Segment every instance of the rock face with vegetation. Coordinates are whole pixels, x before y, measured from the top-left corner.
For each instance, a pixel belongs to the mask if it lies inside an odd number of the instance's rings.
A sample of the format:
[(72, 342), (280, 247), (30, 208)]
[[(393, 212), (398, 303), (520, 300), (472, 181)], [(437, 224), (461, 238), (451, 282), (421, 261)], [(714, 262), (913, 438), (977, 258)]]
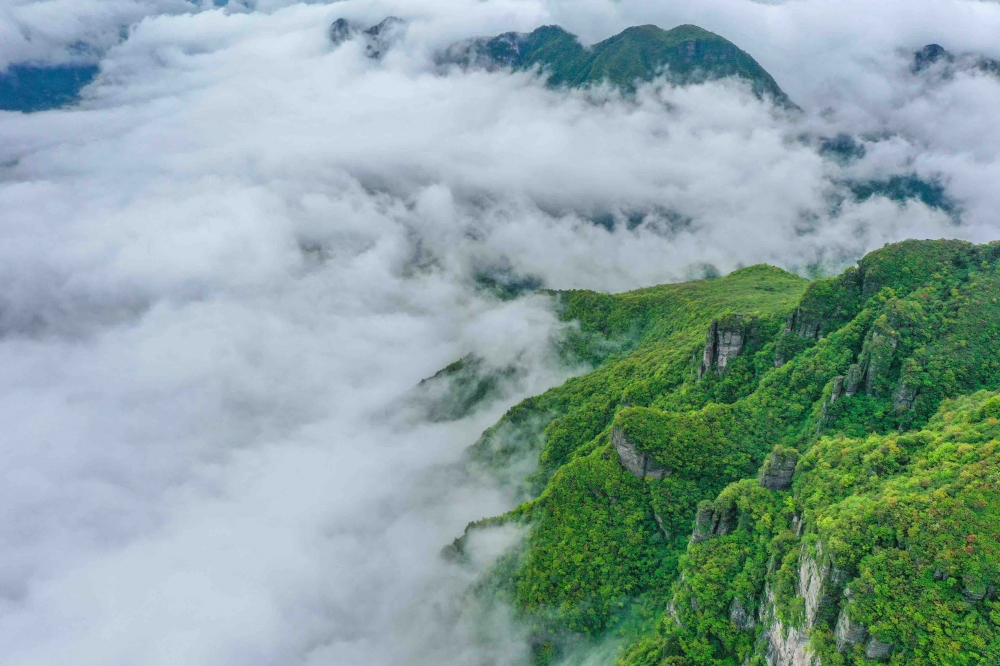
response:
[(328, 31), (329, 41), (336, 47), (351, 39), (360, 36), (363, 42), (366, 56), (372, 59), (380, 59), (395, 43), (401, 39), (406, 30), (407, 24), (404, 20), (393, 16), (389, 16), (377, 24), (364, 28), (345, 19), (341, 18), (333, 22)]
[(582, 87), (606, 82), (627, 91), (634, 91), (637, 84), (664, 75), (677, 84), (687, 84), (732, 77), (738, 77), (748, 82), (757, 96), (770, 98), (779, 104), (792, 106), (787, 97), (774, 80), (751, 56), (723, 37), (693, 25), (683, 25), (666, 31), (654, 25), (635, 26), (589, 47), (584, 47), (575, 36), (558, 26), (542, 26), (530, 33), (506, 33), (495, 37), (475, 39), (454, 45), (442, 55), (441, 62), (493, 69), (506, 68), (521, 70), (539, 69), (550, 86)]
[[(724, 277), (612, 295), (583, 291), (553, 292), (565, 319), (579, 322), (561, 352), (572, 361), (588, 361), (594, 370), (515, 406), (469, 450), (469, 463), (502, 473), (526, 458), (538, 461), (528, 479), (510, 477), (525, 501), (506, 515), (471, 524), (469, 531), (512, 522), (527, 530), (524, 544), (501, 557), (477, 590), (511, 605), (531, 634), (535, 663), (546, 664), (610, 638), (622, 644), (618, 666), (743, 665), (996, 664), (1000, 656), (1000, 379), (1000, 244), (976, 245), (954, 241), (908, 241), (876, 250), (839, 276), (810, 282), (775, 268), (754, 265)], [(450, 551), (461, 554), (461, 538)]]
[(962, 54), (957, 56), (948, 51), (938, 44), (929, 44), (914, 53), (910, 70), (915, 74), (929, 73), (950, 78), (960, 71), (976, 74), (984, 74), (996, 76), (1000, 76), (1000, 61), (977, 54)]

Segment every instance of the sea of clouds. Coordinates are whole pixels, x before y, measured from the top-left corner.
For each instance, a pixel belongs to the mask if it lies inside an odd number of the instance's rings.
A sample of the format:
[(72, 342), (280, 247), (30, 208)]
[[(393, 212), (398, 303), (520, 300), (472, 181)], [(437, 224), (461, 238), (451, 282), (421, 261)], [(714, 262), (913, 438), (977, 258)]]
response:
[[(331, 4), (260, 1), (221, 7), (175, 0), (13, 0), (0, 9), (0, 64), (99, 58), (102, 72), (77, 108), (26, 115), (0, 112), (0, 604), (0, 664), (49, 665), (519, 664), (526, 646), (501, 612), (486, 636), (453, 612), (476, 567), (460, 569), (437, 557), (468, 521), (508, 510), (512, 498), (486, 480), (450, 473), (447, 468), (512, 402), (561, 382), (567, 371), (553, 362), (550, 343), (562, 328), (543, 295), (503, 303), (476, 286), (475, 275), (493, 272), (533, 277), (549, 287), (624, 290), (767, 262), (802, 272), (833, 272), (884, 243), (911, 237), (999, 239), (1000, 80), (977, 72), (917, 76), (909, 70), (911, 51), (933, 41), (953, 51), (1000, 57), (1000, 4), (962, 0), (798, 0), (782, 4), (729, 0), (676, 2), (581, 0), (348, 0)], [(756, 57), (803, 111), (776, 110), (733, 81), (680, 89), (654, 83), (627, 100), (606, 89), (586, 93), (548, 90), (530, 75), (441, 69), (434, 55), (456, 40), (558, 23), (591, 44), (630, 25), (695, 23), (729, 38)], [(456, 423), (425, 423), (400, 400), (420, 380), (468, 353), (523, 370), (502, 401)], [(949, 214), (917, 202), (843, 199), (842, 181), (907, 173), (943, 182), (960, 212)], [(327, 26), (341, 16), (370, 26), (391, 13), (410, 21), (404, 37), (380, 61), (367, 58), (360, 39), (332, 47)], [(860, 136), (866, 156), (846, 166), (819, 155), (819, 137)], [(480, 544), (479, 565), (515, 534)]]

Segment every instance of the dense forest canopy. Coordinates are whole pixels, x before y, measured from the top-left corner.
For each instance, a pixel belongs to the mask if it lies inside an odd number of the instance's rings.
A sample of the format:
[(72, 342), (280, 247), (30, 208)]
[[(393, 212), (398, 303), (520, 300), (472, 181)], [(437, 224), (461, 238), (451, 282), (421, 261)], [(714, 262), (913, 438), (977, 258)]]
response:
[[(537, 456), (538, 468), (521, 484), (526, 501), (507, 515), (471, 524), (468, 532), (510, 522), (528, 527), (525, 544), (504, 555), (478, 589), (506, 600), (532, 628), (537, 663), (548, 663), (585, 639), (625, 637), (620, 665), (863, 664), (879, 659), (901, 664), (987, 664), (1000, 656), (1000, 606), (995, 606), (1000, 573), (1000, 520), (996, 462), (1000, 407), (1000, 244), (979, 246), (957, 241), (905, 241), (871, 253), (839, 276), (810, 282), (770, 266), (752, 266), (719, 278), (610, 295), (583, 291), (556, 292), (563, 318), (579, 323), (562, 348), (566, 358), (587, 360), (595, 370), (515, 406), (469, 450), (469, 463), (501, 471), (520, 456)], [(446, 551), (461, 558), (464, 537)]]

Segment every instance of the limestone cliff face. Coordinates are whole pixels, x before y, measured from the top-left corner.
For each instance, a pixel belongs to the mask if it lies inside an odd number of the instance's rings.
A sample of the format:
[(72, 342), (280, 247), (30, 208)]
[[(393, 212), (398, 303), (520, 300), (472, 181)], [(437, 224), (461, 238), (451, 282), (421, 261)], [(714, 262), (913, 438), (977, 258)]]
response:
[[(820, 418), (820, 427), (828, 421), (827, 411), (829, 407), (842, 398), (852, 398), (862, 392), (869, 397), (890, 395), (890, 371), (899, 342), (898, 333), (884, 323), (872, 328), (866, 337), (864, 345), (855, 362), (849, 366), (845, 375), (832, 378), (829, 388), (829, 395), (822, 404)], [(894, 408), (898, 413), (912, 409), (919, 392), (907, 384), (904, 376), (891, 392)]]
[(731, 315), (720, 319), (713, 321), (707, 333), (703, 358), (698, 373), (699, 380), (706, 372), (713, 371), (718, 375), (723, 375), (730, 361), (743, 352), (756, 330), (756, 318), (743, 315)]
[[(770, 573), (763, 584), (763, 593), (751, 593), (749, 597), (734, 597), (728, 606), (728, 620), (741, 631), (758, 632), (754, 655), (770, 666), (824, 666), (823, 662), (810, 646), (811, 636), (817, 632), (833, 637), (838, 651), (843, 655), (858, 646), (868, 660), (885, 661), (893, 655), (894, 646), (874, 635), (864, 626), (851, 618), (852, 598), (847, 572), (837, 567), (821, 541), (813, 541), (813, 537), (803, 537), (804, 527), (802, 520), (796, 517), (794, 534), (800, 539), (795, 599), (777, 599)], [(741, 513), (735, 496), (722, 494), (713, 501), (705, 500), (698, 505), (690, 544), (704, 543), (736, 531), (749, 517)], [(798, 461), (798, 451), (778, 446), (763, 464), (757, 482), (763, 488), (778, 491), (790, 490)], [(676, 596), (670, 607), (675, 623), (681, 622), (675, 606), (679, 601)], [(983, 593), (977, 587), (974, 598), (982, 598), (996, 592), (992, 588)], [(792, 621), (783, 609), (800, 608), (792, 613)], [(697, 612), (696, 597), (691, 597), (692, 609)]]
[(787, 490), (791, 488), (794, 473), (799, 456), (797, 451), (793, 449), (786, 449), (776, 448), (765, 462), (759, 474), (758, 481), (760, 486), (772, 490)]
[(887, 660), (892, 654), (895, 646), (872, 635), (866, 627), (851, 619), (850, 591), (846, 590), (841, 594), (846, 578), (845, 573), (834, 566), (824, 557), (822, 544), (817, 542), (815, 557), (804, 546), (800, 558), (797, 594), (804, 602), (804, 619), (801, 626), (786, 626), (777, 615), (775, 596), (768, 585), (765, 589), (765, 601), (759, 612), (761, 625), (765, 628), (761, 638), (765, 660), (769, 666), (822, 666), (821, 660), (809, 648), (809, 633), (821, 623), (831, 622), (824, 608), (840, 606), (833, 632), (837, 650), (843, 654), (856, 645), (862, 645), (866, 658), (878, 661)]
[(802, 307), (799, 307), (789, 315), (783, 332), (787, 335), (794, 335), (800, 338), (809, 339), (817, 339), (821, 337), (822, 326), (824, 322), (822, 317), (815, 314), (804, 311)]
[[(809, 635), (812, 630), (822, 623), (827, 628), (831, 611), (840, 602), (842, 590), (846, 581), (846, 574), (833, 565), (824, 555), (822, 543), (816, 542), (815, 555), (804, 544), (799, 559), (798, 583), (796, 593), (803, 600), (804, 616), (800, 626), (786, 626), (778, 616), (775, 597), (769, 585), (765, 589), (765, 600), (760, 610), (760, 623), (765, 628), (761, 638), (764, 644), (761, 648), (768, 666), (822, 666), (821, 661), (809, 648)], [(852, 645), (864, 642), (869, 638), (866, 629), (850, 621), (848, 616), (842, 609), (835, 631), (838, 648), (843, 651)], [(873, 646), (873, 653), (883, 649), (878, 646)]]
[(766, 627), (762, 638), (765, 645), (765, 661), (770, 666), (820, 666), (819, 661), (808, 647), (808, 628), (785, 627), (776, 612), (775, 598), (769, 586), (765, 590), (765, 603), (761, 611), (761, 624)]
[(829, 396), (823, 401), (820, 414), (819, 425), (821, 427), (827, 423), (829, 419), (828, 410), (839, 399), (845, 395), (845, 376), (836, 376), (830, 381), (829, 388)]
[(898, 342), (898, 338), (894, 333), (876, 330), (872, 330), (863, 356), (867, 362), (867, 370), (865, 374), (865, 391), (868, 396), (875, 396), (878, 386), (877, 382), (887, 377)]
[(849, 398), (855, 396), (862, 381), (866, 370), (860, 363), (855, 363), (850, 365), (844, 380), (844, 395)]
[[(844, 380), (844, 395), (852, 398), (863, 387), (866, 395), (871, 396), (876, 395), (882, 382), (887, 379), (889, 371), (898, 343), (898, 337), (894, 331), (876, 328), (872, 329), (868, 335), (863, 349), (856, 362), (850, 366)], [(905, 392), (903, 396), (908, 396), (909, 392)]]
[(804, 546), (799, 561), (799, 579), (796, 593), (804, 600), (805, 618), (801, 627), (785, 626), (777, 615), (774, 596), (768, 586), (766, 593), (766, 604), (762, 612), (762, 624), (768, 627), (765, 632), (767, 642), (766, 661), (771, 666), (820, 666), (820, 660), (809, 648), (809, 632), (816, 624), (821, 604), (828, 600), (840, 577), (833, 569), (829, 562), (823, 560), (822, 544), (817, 543), (815, 558)]
[(735, 529), (738, 519), (737, 507), (733, 505), (716, 506), (712, 501), (706, 500), (699, 503), (696, 514), (695, 525), (690, 541), (692, 543), (699, 543), (716, 536), (724, 536), (730, 533)]
[(866, 627), (858, 623), (851, 620), (847, 612), (846, 605), (840, 612), (834, 632), (837, 650), (842, 653), (849, 649), (854, 645), (864, 643), (868, 637), (868, 631)]
[(729, 618), (738, 628), (745, 631), (756, 627), (756, 622), (752, 610), (752, 606), (743, 603), (739, 598), (735, 598), (731, 604)]
[(871, 636), (865, 646), (865, 654), (867, 658), (875, 660), (883, 660), (888, 658), (891, 654), (893, 649), (893, 645), (887, 642), (881, 641)]
[(639, 479), (650, 478), (659, 480), (669, 475), (670, 471), (661, 466), (647, 453), (639, 451), (634, 444), (628, 440), (622, 428), (616, 427), (611, 430), (610, 438), (623, 466)]
[(893, 395), (893, 403), (895, 411), (906, 411), (912, 409), (918, 394), (918, 390), (907, 385), (904, 378), (900, 383)]
[(713, 535), (712, 525), (714, 513), (714, 508), (713, 503), (709, 500), (705, 500), (698, 504), (695, 520), (695, 525), (690, 539), (690, 543), (700, 543), (705, 541)]
[(851, 594), (849, 590), (845, 590), (846, 603), (841, 607), (834, 631), (834, 636), (837, 650), (841, 653), (848, 652), (854, 645), (863, 645), (866, 658), (874, 660), (887, 660), (892, 654), (894, 646), (890, 642), (883, 641), (870, 634), (868, 628), (856, 621), (851, 619)]

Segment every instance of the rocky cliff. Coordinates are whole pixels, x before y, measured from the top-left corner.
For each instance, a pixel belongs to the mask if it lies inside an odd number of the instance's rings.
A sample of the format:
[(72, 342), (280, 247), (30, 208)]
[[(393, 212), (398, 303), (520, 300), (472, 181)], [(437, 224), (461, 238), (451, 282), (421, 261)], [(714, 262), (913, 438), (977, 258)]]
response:
[(708, 330), (701, 364), (698, 371), (699, 380), (706, 372), (711, 371), (718, 375), (725, 373), (727, 364), (741, 354), (756, 331), (756, 321), (754, 317), (737, 314), (713, 321)]

